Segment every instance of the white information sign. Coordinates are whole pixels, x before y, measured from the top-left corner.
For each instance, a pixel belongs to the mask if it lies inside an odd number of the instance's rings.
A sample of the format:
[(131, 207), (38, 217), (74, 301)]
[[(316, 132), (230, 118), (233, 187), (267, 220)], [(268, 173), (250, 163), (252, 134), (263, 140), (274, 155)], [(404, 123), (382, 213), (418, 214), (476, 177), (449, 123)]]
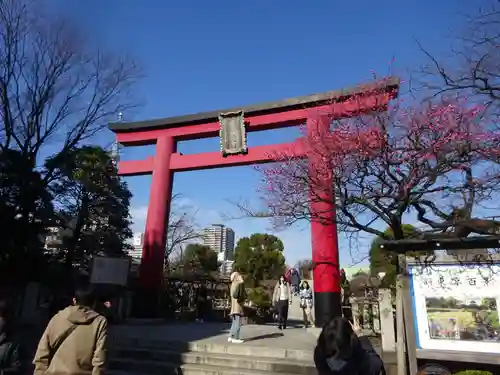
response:
[(411, 291), (413, 295), (414, 315), (416, 319), (417, 346), (423, 349), (452, 350), (487, 353), (500, 353), (500, 329), (499, 318), (500, 296), (500, 265), (478, 265), (470, 266), (458, 265), (437, 265), (426, 267), (416, 266), (410, 267), (411, 281)]
[(133, 237), (133, 246), (136, 247), (141, 247), (143, 242), (143, 233), (135, 233)]
[(91, 277), (91, 283), (100, 284), (109, 284), (125, 286), (127, 285), (130, 267), (130, 259), (126, 258), (98, 257), (94, 257), (93, 259)]

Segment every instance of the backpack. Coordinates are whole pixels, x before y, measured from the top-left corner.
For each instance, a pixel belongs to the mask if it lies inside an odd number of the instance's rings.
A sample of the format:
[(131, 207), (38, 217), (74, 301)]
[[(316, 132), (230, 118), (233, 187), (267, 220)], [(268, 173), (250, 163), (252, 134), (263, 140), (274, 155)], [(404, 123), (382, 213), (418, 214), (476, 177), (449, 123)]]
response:
[(243, 283), (239, 283), (235, 288), (233, 292), (232, 297), (241, 303), (242, 302), (246, 299), (246, 292)]

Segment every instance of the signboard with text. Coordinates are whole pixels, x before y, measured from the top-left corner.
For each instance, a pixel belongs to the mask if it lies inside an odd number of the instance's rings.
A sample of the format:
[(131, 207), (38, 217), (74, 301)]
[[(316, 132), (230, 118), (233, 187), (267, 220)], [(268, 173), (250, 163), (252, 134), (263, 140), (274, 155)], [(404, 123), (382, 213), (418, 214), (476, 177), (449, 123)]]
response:
[(416, 329), (417, 347), (424, 349), (451, 350), (487, 353), (500, 353), (500, 329), (499, 318), (500, 296), (500, 264), (468, 265), (452, 264), (450, 265), (433, 265), (426, 267), (415, 265), (409, 267), (411, 278), (411, 292), (412, 296)]
[(129, 258), (98, 257), (93, 257), (92, 268), (90, 282), (94, 284), (108, 284), (124, 286), (127, 286), (131, 262)]

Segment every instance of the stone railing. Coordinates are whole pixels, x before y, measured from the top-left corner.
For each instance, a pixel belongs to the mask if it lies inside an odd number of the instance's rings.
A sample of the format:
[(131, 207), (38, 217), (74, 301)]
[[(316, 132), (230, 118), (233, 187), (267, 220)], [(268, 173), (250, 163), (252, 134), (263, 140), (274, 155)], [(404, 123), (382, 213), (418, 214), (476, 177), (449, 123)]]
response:
[(390, 289), (380, 289), (375, 293), (368, 293), (364, 296), (350, 297), (349, 302), (353, 322), (361, 328), (364, 334), (376, 336), (380, 337), (383, 351), (395, 351), (395, 310), (392, 295)]
[(379, 300), (375, 297), (350, 297), (349, 300), (352, 313), (352, 317), (353, 323), (361, 328), (365, 333), (372, 335), (381, 335), (379, 306)]

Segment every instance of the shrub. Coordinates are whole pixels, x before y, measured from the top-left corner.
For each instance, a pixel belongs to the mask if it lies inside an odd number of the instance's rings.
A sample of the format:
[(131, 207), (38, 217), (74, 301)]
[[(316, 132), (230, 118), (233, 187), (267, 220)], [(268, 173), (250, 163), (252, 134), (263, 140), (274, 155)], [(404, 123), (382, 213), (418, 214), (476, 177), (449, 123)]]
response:
[(261, 287), (251, 288), (248, 294), (248, 300), (254, 304), (257, 308), (261, 310), (265, 310), (270, 309), (272, 304), (270, 295), (269, 294), (265, 288)]
[(271, 310), (272, 304), (271, 297), (268, 292), (264, 287), (256, 287), (248, 290), (248, 300), (252, 303), (252, 307), (246, 307), (245, 314), (253, 324), (263, 324), (272, 321), (272, 315)]

